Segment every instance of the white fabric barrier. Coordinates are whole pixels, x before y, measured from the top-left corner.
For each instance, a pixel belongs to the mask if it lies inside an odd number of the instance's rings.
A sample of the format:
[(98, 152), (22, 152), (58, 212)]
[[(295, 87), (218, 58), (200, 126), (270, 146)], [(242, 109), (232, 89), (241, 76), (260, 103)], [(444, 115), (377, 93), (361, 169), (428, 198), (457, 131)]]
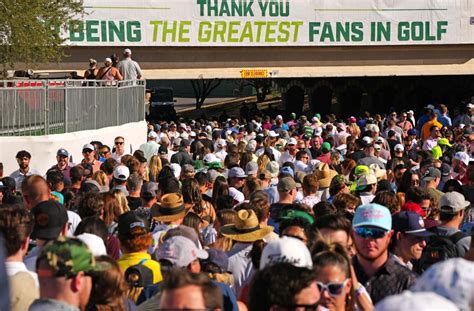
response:
[(32, 157), (30, 167), (39, 170), (41, 174), (45, 174), (47, 170), (56, 163), (56, 153), (58, 149), (65, 148), (72, 156), (73, 163), (79, 163), (83, 159), (82, 154), (82, 149), (83, 145), (92, 141), (99, 141), (113, 149), (114, 137), (121, 136), (125, 138), (125, 149), (126, 153), (132, 153), (142, 144), (146, 142), (147, 125), (146, 121), (142, 121), (113, 127), (109, 127), (96, 130), (82, 131), (64, 134), (37, 136), (0, 137), (0, 162), (3, 162), (4, 168), (4, 176), (7, 176), (19, 168), (15, 157), (17, 152), (21, 150), (26, 150), (31, 153)]

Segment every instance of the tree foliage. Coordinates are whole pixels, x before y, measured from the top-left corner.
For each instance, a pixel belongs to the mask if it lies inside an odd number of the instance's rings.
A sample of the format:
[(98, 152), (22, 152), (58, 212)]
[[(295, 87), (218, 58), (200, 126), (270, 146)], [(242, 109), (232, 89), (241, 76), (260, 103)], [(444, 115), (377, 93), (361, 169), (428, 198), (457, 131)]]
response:
[(66, 34), (71, 23), (81, 18), (84, 13), (82, 0), (0, 0), (0, 56), (1, 72), (13, 68), (15, 63), (21, 63), (27, 66), (33, 66), (39, 63), (47, 63), (53, 61), (58, 61), (64, 56), (65, 42), (67, 38)]
[(212, 93), (212, 91), (218, 87), (221, 84), (222, 80), (218, 79), (200, 79), (196, 80), (190, 80), (194, 92), (196, 103), (196, 109), (200, 109), (203, 105), (208, 96)]

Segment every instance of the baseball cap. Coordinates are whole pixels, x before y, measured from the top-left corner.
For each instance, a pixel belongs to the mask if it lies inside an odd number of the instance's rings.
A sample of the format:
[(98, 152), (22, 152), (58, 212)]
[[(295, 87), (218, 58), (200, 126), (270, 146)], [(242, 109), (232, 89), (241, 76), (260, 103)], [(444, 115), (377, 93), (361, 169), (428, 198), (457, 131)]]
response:
[(256, 162), (252, 161), (251, 161), (247, 163), (245, 168), (246, 174), (251, 175), (257, 174), (258, 170), (258, 164)]
[(228, 269), (229, 262), (227, 254), (223, 251), (218, 249), (209, 248), (208, 250), (207, 248), (208, 255), (209, 255), (207, 259), (203, 260), (203, 264), (206, 264), (211, 263), (218, 266), (222, 274), (223, 273), (229, 270)]
[(229, 178), (243, 178), (247, 177), (247, 176), (242, 168), (238, 167), (234, 167), (230, 169), (228, 175)]
[(278, 220), (292, 220), (296, 218), (302, 218), (308, 221), (308, 223), (312, 225), (314, 222), (314, 217), (309, 214), (306, 212), (301, 210), (289, 209), (285, 209), (280, 212), (280, 214)]
[(366, 145), (370, 145), (373, 141), (371, 137), (365, 136), (362, 138), (362, 140), (365, 144)]
[(472, 291), (472, 285), (474, 281), (474, 263), (471, 262), (462, 258), (452, 258), (433, 265), (421, 275), (410, 289), (413, 292), (433, 292), (443, 297), (456, 304), (459, 310), (471, 310), (471, 304), (474, 298), (474, 291)]
[(124, 49), (123, 54), (132, 54), (131, 50), (129, 48), (125, 48), (127, 49)]
[(434, 105), (430, 104), (428, 105), (423, 108), (428, 109), (434, 110), (435, 109)]
[(126, 181), (130, 175), (130, 173), (128, 167), (124, 165), (120, 165), (114, 168), (113, 175), (114, 178), (122, 181)]
[(284, 178), (280, 178), (278, 182), (277, 189), (280, 192), (287, 192), (291, 190), (296, 189), (296, 184), (293, 178), (289, 177), (282, 177)]
[(394, 151), (401, 152), (405, 151), (404, 150), (404, 146), (401, 144), (396, 144), (394, 147)]
[(57, 239), (68, 220), (67, 210), (54, 200), (49, 200), (40, 203), (35, 206), (31, 211), (34, 216), (35, 220), (33, 230), (31, 234), (31, 239), (39, 239), (48, 240)]
[(277, 177), (279, 172), (279, 166), (278, 162), (274, 161), (270, 161), (266, 166), (266, 170), (271, 174), (272, 178), (275, 177)]
[(360, 190), (364, 188), (368, 185), (376, 184), (377, 182), (377, 177), (373, 174), (368, 173), (370, 174), (365, 174), (359, 177), (359, 178), (357, 181), (357, 185), (356, 190)]
[(150, 131), (147, 136), (149, 137), (147, 138), (151, 138), (156, 139), (158, 136), (155, 131)]
[(439, 202), (440, 210), (444, 213), (455, 214), (464, 209), (470, 206), (471, 203), (465, 199), (463, 195), (460, 193), (455, 191), (451, 191), (446, 193), (441, 197)]
[(324, 142), (321, 146), (322, 150), (329, 151), (331, 148), (331, 146), (329, 142)]
[(107, 57), (108, 58), (105, 58), (104, 62), (108, 62), (112, 63), (112, 62), (111, 58)]
[(106, 248), (106, 247), (103, 240), (98, 236), (94, 234), (88, 233), (83, 233), (75, 237), (85, 243), (91, 252), (93, 256), (98, 256), (107, 255)]
[(217, 140), (217, 146), (221, 146), (222, 147), (227, 145), (226, 141), (223, 139), (221, 138)]
[(270, 132), (269, 130), (268, 136), (274, 138), (278, 137), (279, 135), (279, 134), (272, 130)]
[(368, 166), (364, 165), (359, 165), (355, 167), (354, 174), (356, 176), (365, 175), (370, 173), (370, 170)]
[(203, 162), (207, 164), (214, 162), (220, 161), (219, 160), (216, 156), (215, 154), (211, 153), (207, 154), (203, 157)]
[(454, 303), (443, 297), (433, 292), (414, 292), (407, 290), (400, 294), (387, 297), (380, 301), (375, 307), (374, 311), (383, 311), (406, 310), (429, 311), (433, 310), (454, 311), (458, 311), (459, 309)]
[(454, 158), (462, 162), (467, 166), (469, 163), (470, 159), (469, 155), (465, 152), (457, 152), (456, 154), (455, 152)]
[(392, 227), (392, 218), (389, 209), (379, 204), (375, 203), (369, 203), (371, 204), (361, 205), (356, 209), (352, 223), (352, 226), (355, 228), (367, 226), (373, 227), (377, 227), (385, 230), (390, 231)]
[(57, 155), (58, 156), (65, 157), (69, 157), (69, 153), (66, 149), (62, 148), (60, 148), (59, 150), (58, 148)]
[(163, 237), (163, 241), (165, 241), (170, 238), (176, 236), (182, 236), (187, 238), (194, 242), (194, 243), (198, 248), (200, 247), (200, 243), (199, 238), (195, 229), (184, 225), (178, 225), (177, 227), (169, 229), (165, 234)]
[(411, 136), (416, 136), (417, 134), (417, 130), (415, 129), (412, 129), (408, 130), (407, 134)]
[(183, 236), (175, 236), (168, 239), (158, 248), (157, 255), (157, 260), (167, 260), (171, 262), (174, 267), (187, 267), (189, 264), (198, 259), (207, 259), (209, 255), (205, 250), (199, 249), (193, 241)]
[(291, 137), (288, 141), (288, 145), (295, 145), (297, 144), (297, 140), (293, 137)]
[(271, 241), (263, 249), (260, 262), (260, 269), (279, 263), (288, 263), (294, 266), (303, 268), (312, 269), (313, 265), (311, 255), (305, 244), (301, 241), (292, 237), (283, 236), (282, 238)]
[(161, 155), (166, 155), (168, 152), (168, 150), (166, 146), (162, 145), (161, 145), (158, 150), (158, 153)]
[(91, 251), (84, 242), (76, 238), (59, 237), (58, 239), (51, 241), (44, 246), (37, 260), (37, 263), (44, 259), (47, 260), (48, 264), (52, 270), (37, 267), (37, 272), (39, 276), (48, 277), (71, 277), (76, 275), (80, 272), (90, 273), (96, 271), (102, 271), (111, 267), (106, 264), (97, 264)]
[(280, 169), (280, 174), (288, 174), (292, 176), (293, 178), (294, 176), (294, 172), (292, 168), (288, 166), (285, 166)]
[(128, 211), (119, 216), (118, 221), (118, 232), (119, 236), (122, 236), (126, 238), (131, 239), (134, 237), (132, 233), (130, 231), (135, 228), (142, 228), (148, 231), (148, 228), (146, 223), (144, 219), (134, 212), (132, 211)]
[(158, 189), (158, 184), (154, 182), (147, 182), (142, 185), (140, 195), (142, 198), (151, 199), (155, 197), (156, 197)]
[(86, 149), (93, 151), (95, 150), (95, 147), (91, 144), (88, 143), (88, 144), (83, 145), (82, 150), (88, 150)]
[(436, 178), (441, 178), (441, 171), (438, 169), (434, 167), (429, 167), (425, 172), (423, 175), (423, 180), (427, 181), (431, 181), (435, 179)]
[(426, 230), (423, 219), (420, 215), (414, 212), (408, 211), (402, 211), (397, 213), (392, 216), (392, 227), (394, 231), (421, 237), (427, 237), (433, 235), (432, 233)]
[(445, 145), (451, 147), (452, 147), (452, 144), (450, 144), (448, 139), (446, 138), (440, 138), (438, 141), (438, 145), (443, 146), (441, 145)]

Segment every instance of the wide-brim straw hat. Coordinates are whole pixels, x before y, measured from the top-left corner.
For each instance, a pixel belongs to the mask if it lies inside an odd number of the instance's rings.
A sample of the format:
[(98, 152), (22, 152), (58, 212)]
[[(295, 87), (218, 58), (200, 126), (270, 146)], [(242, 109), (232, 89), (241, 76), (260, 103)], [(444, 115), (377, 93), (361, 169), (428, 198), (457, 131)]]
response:
[(327, 188), (329, 187), (334, 176), (338, 175), (337, 171), (330, 169), (329, 165), (326, 163), (321, 163), (319, 167), (315, 172), (315, 174), (318, 180), (319, 184), (319, 188)]
[(172, 193), (166, 194), (161, 197), (161, 204), (154, 204), (151, 208), (151, 212), (152, 216), (155, 220), (165, 222), (169, 222), (178, 220), (182, 218), (186, 215), (187, 210), (185, 207), (183, 197), (180, 193)]
[(260, 226), (257, 216), (253, 210), (248, 210), (244, 209), (239, 211), (238, 211), (236, 220), (234, 224), (228, 225), (221, 227), (221, 234), (226, 237), (239, 242), (254, 242), (263, 238), (273, 231), (273, 226)]

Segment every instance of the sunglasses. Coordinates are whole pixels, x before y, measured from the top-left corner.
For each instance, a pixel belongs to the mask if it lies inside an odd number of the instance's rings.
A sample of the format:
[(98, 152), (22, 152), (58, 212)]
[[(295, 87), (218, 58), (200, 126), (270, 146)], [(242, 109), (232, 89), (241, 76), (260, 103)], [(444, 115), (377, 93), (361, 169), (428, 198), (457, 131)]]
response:
[(324, 290), (327, 290), (330, 295), (333, 296), (338, 296), (342, 294), (344, 288), (349, 280), (350, 279), (346, 279), (344, 282), (340, 283), (335, 282), (331, 282), (324, 284), (321, 282), (316, 282), (319, 290), (321, 294), (322, 294)]
[(122, 145), (125, 143), (123, 142), (115, 142), (115, 145)]
[(367, 228), (361, 227), (359, 228), (355, 228), (354, 232), (355, 232), (356, 235), (362, 238), (367, 238), (378, 239), (383, 237), (389, 232), (385, 230), (377, 228)]
[(81, 151), (83, 152), (81, 153), (87, 154), (92, 152), (93, 151), (89, 149), (85, 149)]

